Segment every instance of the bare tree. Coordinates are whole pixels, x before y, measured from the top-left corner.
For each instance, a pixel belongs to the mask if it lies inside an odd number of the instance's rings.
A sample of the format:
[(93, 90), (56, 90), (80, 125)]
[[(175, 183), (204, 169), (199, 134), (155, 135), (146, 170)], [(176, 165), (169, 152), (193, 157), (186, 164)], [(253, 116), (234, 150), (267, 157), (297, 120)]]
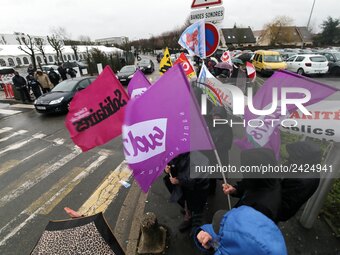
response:
[(289, 17), (285, 16), (277, 16), (272, 22), (268, 23), (264, 26), (264, 30), (262, 34), (262, 37), (268, 36), (270, 43), (270, 45), (275, 45), (284, 43), (288, 43), (292, 41), (292, 34), (288, 33), (285, 33), (285, 29), (287, 32), (287, 27), (292, 25), (293, 21), (293, 19)]
[(82, 42), (82, 44), (87, 45), (92, 45), (93, 43), (91, 42), (91, 38), (88, 36), (84, 35), (80, 35), (78, 38), (78, 40)]
[(39, 51), (42, 55), (44, 60), (44, 63), (47, 64), (47, 59), (45, 53), (45, 44), (44, 44), (45, 42), (43, 38), (37, 37), (39, 38), (34, 38), (35, 44), (35, 45)]
[(73, 41), (72, 40), (71, 49), (73, 50), (75, 57), (76, 60), (78, 61), (79, 60), (78, 55), (78, 48), (77, 44)]
[(7, 43), (6, 39), (5, 39), (4, 35), (1, 36), (2, 40), (2, 44), (6, 45)]
[(63, 55), (62, 54), (63, 44), (61, 40), (59, 39), (57, 35), (53, 34), (52, 36), (47, 36), (47, 39), (52, 48), (56, 51), (58, 61), (60, 60), (64, 63)]
[[(35, 47), (33, 39), (28, 33), (27, 35), (26, 34), (27, 38), (25, 36), (19, 37), (19, 36), (15, 39), (19, 42), (20, 46), (17, 48), (19, 49), (27, 54), (31, 57), (31, 59), (34, 69), (38, 68), (37, 67), (35, 57)], [(22, 47), (23, 45), (27, 48), (26, 49)]]
[(70, 40), (71, 38), (71, 34), (67, 32), (66, 28), (62, 27), (52, 28), (52, 33), (56, 35), (59, 38), (63, 40)]

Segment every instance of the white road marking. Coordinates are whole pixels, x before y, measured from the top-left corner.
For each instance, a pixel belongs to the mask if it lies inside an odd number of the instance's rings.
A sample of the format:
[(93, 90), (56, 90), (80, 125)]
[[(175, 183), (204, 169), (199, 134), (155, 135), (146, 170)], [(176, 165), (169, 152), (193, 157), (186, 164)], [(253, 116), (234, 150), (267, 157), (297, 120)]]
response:
[(3, 133), (7, 132), (13, 129), (12, 127), (5, 127), (0, 129), (0, 134)]
[(26, 181), (22, 183), (21, 182), (19, 187), (18, 187), (10, 193), (0, 198), (0, 207), (2, 207), (8, 203), (9, 202), (18, 197), (34, 186), (42, 180), (44, 179), (51, 174), (56, 171), (79, 155), (81, 152), (80, 150), (76, 148), (71, 153), (67, 155), (63, 158), (59, 160), (43, 171), (41, 173), (39, 176), (32, 176), (32, 178), (25, 180)]
[(0, 142), (6, 141), (7, 140), (15, 136), (20, 135), (21, 135), (28, 132), (27, 130), (20, 130), (18, 131), (13, 133), (8, 136), (1, 139), (0, 138)]
[(65, 140), (66, 139), (58, 138), (53, 140), (53, 144), (57, 145), (61, 145), (64, 144)]
[(19, 113), (21, 113), (21, 111), (9, 110), (4, 109), (0, 109), (0, 114), (9, 115), (13, 115)]
[(46, 136), (45, 134), (39, 133), (35, 133), (31, 138), (24, 140), (18, 142), (8, 146), (0, 151), (0, 155), (1, 155), (9, 151), (18, 149), (19, 148), (27, 144), (33, 140), (36, 139), (40, 139)]
[[(103, 155), (99, 156), (97, 160), (92, 163), (81, 173), (77, 176), (70, 182), (62, 188), (52, 197), (43, 205), (34, 212), (35, 213), (29, 214), (28, 218), (18, 225), (0, 241), (0, 246), (1, 246), (5, 245), (7, 241), (15, 235), (24, 227), (31, 221), (36, 217), (50, 204), (65, 190), (69, 187), (68, 186), (85, 178), (94, 172), (107, 158), (107, 156)], [(7, 230), (10, 225), (18, 219), (23, 216), (28, 214), (28, 212), (26, 208), (24, 211), (23, 211), (17, 216), (8, 223), (2, 228), (0, 230), (0, 234)]]
[(31, 109), (35, 109), (34, 105), (26, 104), (16, 104), (9, 106), (12, 108), (24, 108)]

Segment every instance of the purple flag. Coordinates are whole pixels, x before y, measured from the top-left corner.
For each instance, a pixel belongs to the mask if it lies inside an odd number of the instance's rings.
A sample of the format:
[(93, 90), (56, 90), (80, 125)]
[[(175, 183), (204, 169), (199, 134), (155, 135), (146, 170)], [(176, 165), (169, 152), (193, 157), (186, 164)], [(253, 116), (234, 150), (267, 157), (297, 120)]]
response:
[[(280, 104), (282, 99), (281, 94), (281, 88), (302, 88), (307, 90), (311, 93), (311, 98), (308, 102), (303, 104), (305, 106), (311, 105), (320, 101), (336, 92), (336, 89), (315, 81), (287, 71), (277, 71), (263, 85), (253, 98), (253, 102), (254, 108), (258, 110), (269, 109), (273, 103), (273, 89), (277, 87), (278, 91), (277, 99), (278, 106), (274, 113), (267, 115), (257, 115), (251, 112), (247, 106), (246, 108), (244, 117), (246, 125), (251, 120), (262, 120), (265, 124), (261, 127), (251, 127), (257, 125), (253, 123), (260, 123), (259, 121), (255, 121), (250, 125), (248, 124), (246, 128), (246, 137), (235, 142), (241, 149), (247, 149), (261, 147), (271, 148), (275, 153), (278, 160), (280, 156), (280, 143), (281, 143), (279, 127), (283, 120), (288, 119), (290, 114), (298, 109), (296, 105), (292, 104), (287, 104), (287, 114), (283, 116), (281, 114), (281, 108)], [(303, 94), (299, 93), (289, 93), (289, 99), (301, 99)], [(272, 120), (277, 120), (273, 122)]]
[(128, 86), (128, 94), (131, 99), (141, 95), (142, 94), (148, 89), (151, 85), (149, 81), (145, 76), (142, 71), (139, 70), (138, 69), (129, 83)]
[(190, 91), (190, 85), (181, 65), (177, 64), (166, 72), (162, 77), (141, 96), (129, 102), (127, 106), (123, 128), (123, 141), (125, 157), (131, 169), (136, 180), (144, 192), (148, 191), (151, 185), (157, 177), (161, 175), (167, 163), (178, 155), (187, 152), (195, 150), (207, 150), (215, 148), (207, 130), (206, 125), (198, 111), (198, 106)]

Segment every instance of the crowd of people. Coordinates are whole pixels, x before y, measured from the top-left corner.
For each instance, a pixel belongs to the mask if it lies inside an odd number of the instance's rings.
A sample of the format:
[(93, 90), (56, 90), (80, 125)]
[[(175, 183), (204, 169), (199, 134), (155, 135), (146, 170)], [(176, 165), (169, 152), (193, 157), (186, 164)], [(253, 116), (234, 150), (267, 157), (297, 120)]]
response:
[(65, 80), (69, 78), (75, 78), (77, 73), (72, 67), (65, 69), (61, 63), (58, 67), (57, 72), (51, 67), (48, 73), (44, 73), (42, 69), (35, 69), (31, 63), (27, 70), (27, 74), (26, 79), (20, 75), (18, 71), (14, 71), (14, 76), (12, 80), (15, 89), (19, 92), (22, 103), (29, 103), (34, 101), (31, 95), (31, 91), (35, 99), (46, 93), (51, 91), (61, 80)]
[[(284, 238), (277, 224), (291, 219), (314, 193), (318, 187), (320, 178), (318, 174), (293, 178), (286, 178), (282, 176), (270, 179), (259, 178), (251, 174), (243, 174), (243, 179), (234, 185), (224, 184), (221, 188), (225, 195), (230, 195), (239, 199), (231, 211), (218, 211), (213, 219), (213, 224), (203, 225), (204, 221), (203, 213), (209, 194), (213, 194), (216, 188), (216, 179), (201, 178), (197, 179), (190, 179), (190, 169), (195, 169), (196, 164), (203, 164), (216, 165), (216, 158), (214, 154), (207, 152), (190, 152), (179, 156), (170, 161), (165, 171), (164, 183), (171, 194), (170, 202), (177, 202), (180, 206), (184, 215), (183, 221), (178, 227), (180, 232), (188, 231), (200, 249), (215, 254), (270, 254), (274, 255), (287, 254)], [(320, 146), (309, 141), (303, 141), (285, 145), (289, 156), (287, 164), (308, 165), (321, 164), (321, 151)], [(228, 153), (232, 145), (233, 139), (232, 129), (227, 125), (219, 125), (215, 127), (208, 125), (218, 154), (223, 165), (229, 165), (229, 157)], [(253, 166), (268, 165), (275, 166), (279, 164), (272, 149), (256, 148), (242, 151), (240, 157), (242, 166)], [(216, 119), (226, 118), (227, 113), (223, 107), (215, 106), (210, 112), (207, 123), (212, 123), (211, 119)], [(225, 208), (228, 209), (227, 197), (225, 203)], [(192, 158), (200, 158), (199, 162)]]
[[(179, 155), (170, 161), (164, 170), (163, 182), (170, 194), (170, 202), (177, 203), (180, 207), (180, 212), (183, 216), (183, 220), (178, 226), (178, 230), (183, 233), (188, 232), (199, 249), (208, 254), (253, 255), (284, 255), (288, 253), (283, 236), (278, 226), (280, 222), (288, 221), (297, 213), (302, 206), (315, 192), (319, 185), (320, 177), (318, 173), (307, 176), (296, 176), (296, 178), (287, 178), (283, 175), (276, 178), (265, 178), (248, 174), (243, 174), (243, 179), (232, 185), (225, 183), (219, 187), (219, 180), (203, 175), (198, 178), (192, 178), (190, 172), (196, 166), (221, 164), (226, 167), (229, 163), (229, 152), (233, 143), (233, 129), (228, 125), (221, 125), (213, 126), (213, 119), (227, 119), (228, 115), (224, 107), (213, 106), (210, 102), (207, 106), (209, 114), (205, 118), (219, 159), (218, 161), (215, 152), (209, 151), (200, 151), (190, 152)], [(301, 141), (285, 145), (289, 155), (286, 164), (309, 165), (321, 164), (322, 156), (321, 149), (319, 145), (309, 141)], [(255, 148), (242, 151), (240, 155), (240, 166), (258, 166), (267, 165), (276, 166), (280, 164), (272, 150), (267, 148)], [(225, 210), (216, 212), (211, 223), (206, 225), (204, 212), (209, 197), (215, 194), (219, 188), (225, 195), (234, 197), (238, 199), (232, 208), (228, 208), (228, 201), (226, 196), (225, 202)], [(83, 216), (68, 207), (64, 210), (72, 217), (79, 217)], [(194, 94), (199, 101), (203, 92), (199, 87), (194, 87)], [(239, 65), (233, 68), (238, 69)], [(228, 76), (232, 76), (232, 72)]]

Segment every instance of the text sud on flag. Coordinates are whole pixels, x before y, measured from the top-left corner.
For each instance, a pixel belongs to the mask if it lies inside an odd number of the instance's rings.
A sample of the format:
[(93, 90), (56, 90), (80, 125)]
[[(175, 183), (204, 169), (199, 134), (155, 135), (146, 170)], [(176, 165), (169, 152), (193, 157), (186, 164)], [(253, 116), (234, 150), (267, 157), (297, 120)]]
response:
[(136, 180), (144, 192), (148, 191), (151, 185), (157, 177), (161, 175), (167, 163), (178, 155), (187, 152), (195, 150), (209, 150), (214, 148), (212, 141), (202, 117), (199, 113), (197, 103), (193, 97), (190, 90), (190, 85), (181, 65), (177, 64), (166, 72), (162, 77), (141, 96), (130, 101), (126, 108), (123, 129), (123, 142), (125, 157), (131, 169)]
[(66, 117), (65, 124), (74, 143), (80, 147), (83, 152), (87, 151), (97, 146), (107, 143), (112, 139), (120, 135), (126, 106), (129, 98), (124, 89), (113, 73), (109, 66), (106, 66), (102, 73), (97, 78), (94, 82), (85, 89), (76, 93), (76, 94), (71, 102), (69, 111)]

